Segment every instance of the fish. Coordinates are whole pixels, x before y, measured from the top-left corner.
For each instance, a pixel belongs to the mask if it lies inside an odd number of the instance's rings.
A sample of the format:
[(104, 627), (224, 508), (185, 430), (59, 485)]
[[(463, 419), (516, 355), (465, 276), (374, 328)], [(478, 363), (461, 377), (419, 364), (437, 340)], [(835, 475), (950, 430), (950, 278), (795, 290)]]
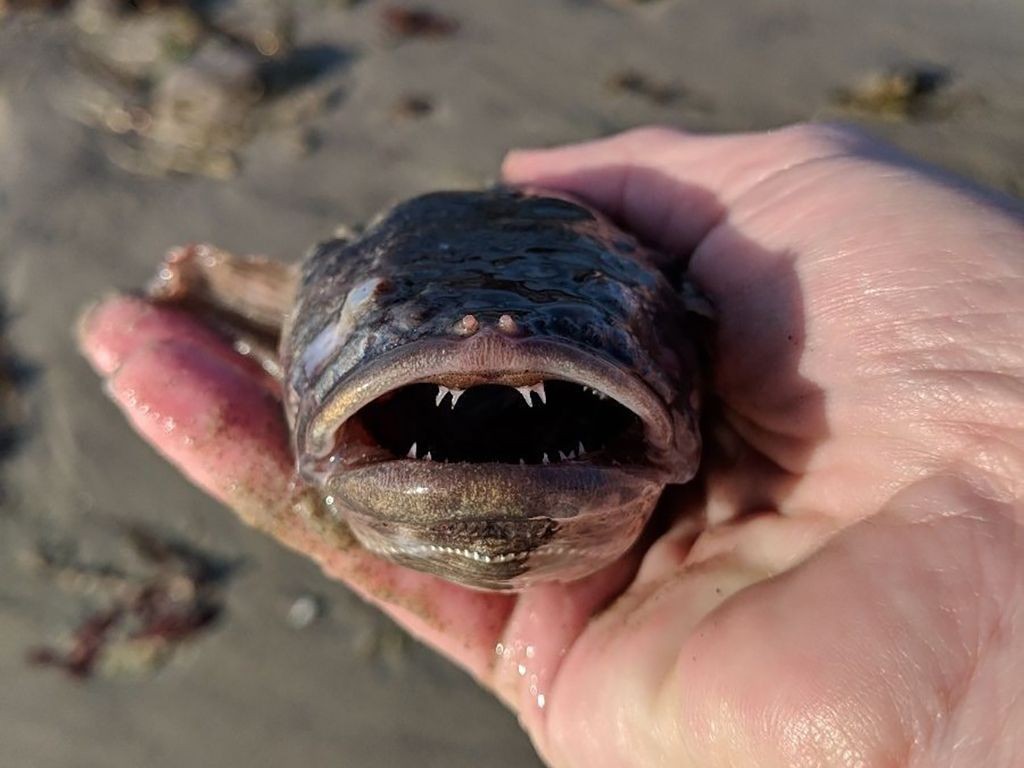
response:
[(149, 291), (154, 300), (176, 302), (230, 327), (238, 349), (259, 357), (279, 382), (299, 479), (315, 490), (333, 524), (347, 527), (364, 548), (391, 561), (480, 590), (521, 590), (542, 582), (577, 580), (616, 561), (635, 544), (667, 486), (690, 482), (700, 465), (706, 338), (715, 311), (686, 274), (685, 261), (654, 250), (578, 199), (540, 189), (498, 188), (431, 192), (406, 200), (380, 214), (360, 233), (349, 231), (315, 245), (298, 266), (257, 257), (236, 256), (204, 246), (179, 249), (165, 263)]

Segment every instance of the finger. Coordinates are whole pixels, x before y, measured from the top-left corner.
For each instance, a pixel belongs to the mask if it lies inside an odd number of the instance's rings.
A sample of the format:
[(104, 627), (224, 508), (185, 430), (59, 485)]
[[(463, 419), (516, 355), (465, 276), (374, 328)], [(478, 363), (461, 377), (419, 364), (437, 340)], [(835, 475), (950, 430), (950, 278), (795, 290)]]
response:
[(723, 220), (730, 205), (760, 181), (795, 165), (818, 158), (846, 153), (864, 144), (864, 136), (835, 126), (799, 126), (769, 133), (699, 136), (659, 127), (637, 129), (604, 139), (551, 149), (509, 152), (502, 167), (503, 178), (509, 183), (547, 187), (572, 193), (616, 218), (636, 234), (674, 254), (687, 255)]
[(278, 387), (256, 360), (237, 354), (224, 336), (200, 322), (191, 314), (170, 304), (152, 302), (141, 297), (128, 295), (115, 295), (101, 301), (85, 310), (79, 319), (76, 330), (80, 347), (95, 369), (102, 375), (108, 376), (117, 371), (126, 359), (143, 346), (171, 340), (200, 347), (210, 354), (237, 368), (254, 376), (274, 392)]
[(187, 314), (166, 306), (156, 305), (136, 296), (119, 295), (109, 297), (86, 309), (80, 317), (76, 331), (83, 351), (96, 370), (102, 375), (109, 375), (115, 372), (131, 354), (138, 349), (140, 344), (148, 345), (160, 341), (176, 339), (186, 343), (195, 343), (210, 349), (220, 345), (220, 338), (211, 330), (197, 323)]
[(84, 323), (83, 348), (89, 358), (116, 370), (107, 385), (110, 393), (139, 433), (201, 489), (230, 506), (241, 518), (318, 562), (330, 576), (341, 580), (382, 608), (407, 629), (481, 678), (488, 674), (494, 659), (493, 649), (511, 609), (511, 598), (476, 592), (381, 561), (355, 545), (328, 519), (323, 518), (313, 496), (293, 484), (294, 464), (280, 404), (258, 380), (228, 359), (230, 349), (218, 338), (205, 335), (201, 327), (189, 327), (188, 316), (152, 315), (132, 300), (116, 299), (96, 310), (108, 318), (135, 318), (133, 340), (127, 341), (95, 318)]
[(170, 339), (145, 344), (126, 358), (107, 383), (110, 394), (139, 433), (203, 490), (241, 512), (248, 523), (272, 530), (276, 501), (289, 495), (289, 478), (294, 468), (279, 402), (253, 379), (194, 341)]
[[(623, 591), (633, 578), (640, 559), (640, 552), (635, 549), (625, 557), (589, 577), (570, 583), (550, 583), (531, 588), (521, 594), (508, 621), (499, 644), (495, 649), (497, 657), (492, 682), (497, 693), (518, 713), (521, 724), (530, 732), (538, 736), (542, 734), (548, 700), (562, 661), (569, 650), (597, 612)], [(543, 752), (544, 744), (539, 741), (536, 746)]]

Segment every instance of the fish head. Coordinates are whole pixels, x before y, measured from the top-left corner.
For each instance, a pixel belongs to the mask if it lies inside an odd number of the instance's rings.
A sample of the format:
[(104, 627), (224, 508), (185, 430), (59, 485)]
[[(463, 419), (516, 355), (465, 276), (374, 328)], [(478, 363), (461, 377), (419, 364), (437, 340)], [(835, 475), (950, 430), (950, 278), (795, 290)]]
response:
[(311, 254), (285, 336), (286, 402), (302, 476), (321, 489), (327, 505), (367, 548), (397, 562), (481, 589), (518, 589), (543, 580), (580, 578), (617, 559), (635, 542), (666, 484), (689, 481), (699, 464), (699, 364), (693, 329), (677, 292), (642, 245), (587, 208), (563, 197), (501, 189), (482, 192), (435, 193), (408, 201), (384, 216), (355, 242), (328, 242)]

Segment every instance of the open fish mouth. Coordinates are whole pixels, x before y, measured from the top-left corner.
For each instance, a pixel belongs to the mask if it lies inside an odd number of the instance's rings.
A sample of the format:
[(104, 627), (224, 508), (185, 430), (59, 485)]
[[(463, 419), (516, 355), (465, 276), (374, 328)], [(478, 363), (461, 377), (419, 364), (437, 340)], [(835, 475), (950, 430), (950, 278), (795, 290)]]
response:
[(428, 342), (406, 346), (358, 372), (353, 380), (341, 383), (306, 426), (307, 449), (322, 467), (325, 459), (335, 472), (385, 462), (436, 462), (452, 464), (491, 464), (521, 466), (591, 465), (654, 471), (671, 443), (672, 425), (666, 408), (644, 382), (602, 358), (553, 341), (503, 339), (483, 336), (448, 344)]
[(572, 382), (557, 380), (518, 385), (486, 384), (463, 389), (425, 383), (408, 385), (376, 399), (356, 415), (365, 433), (396, 457), (431, 461), (491, 463), (530, 465), (582, 460), (640, 463), (643, 456), (643, 433), (640, 418), (598, 390)]
[(620, 556), (637, 537), (678, 460), (668, 408), (641, 379), (605, 358), (551, 339), (511, 339), (485, 334), (457, 341), (433, 340), (408, 344), (364, 366), (334, 387), (308, 422), (298, 421), (303, 471), (326, 491), (327, 504), (348, 524), (364, 546), (395, 561), (473, 586), (491, 589), (519, 588), (546, 578), (577, 579)]

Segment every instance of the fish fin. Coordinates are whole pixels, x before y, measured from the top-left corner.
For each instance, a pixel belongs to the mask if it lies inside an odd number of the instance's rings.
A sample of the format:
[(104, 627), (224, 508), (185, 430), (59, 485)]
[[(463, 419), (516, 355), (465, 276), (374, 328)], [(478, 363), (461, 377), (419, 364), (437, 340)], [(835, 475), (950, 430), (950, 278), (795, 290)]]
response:
[(147, 287), (147, 297), (156, 302), (177, 305), (201, 318), (204, 322), (225, 334), (239, 353), (254, 359), (273, 376), (281, 378), (277, 349), (283, 323), (294, 302), (299, 280), (298, 266), (254, 255), (236, 255), (208, 245), (191, 245), (173, 249), (166, 256), (157, 275)]

